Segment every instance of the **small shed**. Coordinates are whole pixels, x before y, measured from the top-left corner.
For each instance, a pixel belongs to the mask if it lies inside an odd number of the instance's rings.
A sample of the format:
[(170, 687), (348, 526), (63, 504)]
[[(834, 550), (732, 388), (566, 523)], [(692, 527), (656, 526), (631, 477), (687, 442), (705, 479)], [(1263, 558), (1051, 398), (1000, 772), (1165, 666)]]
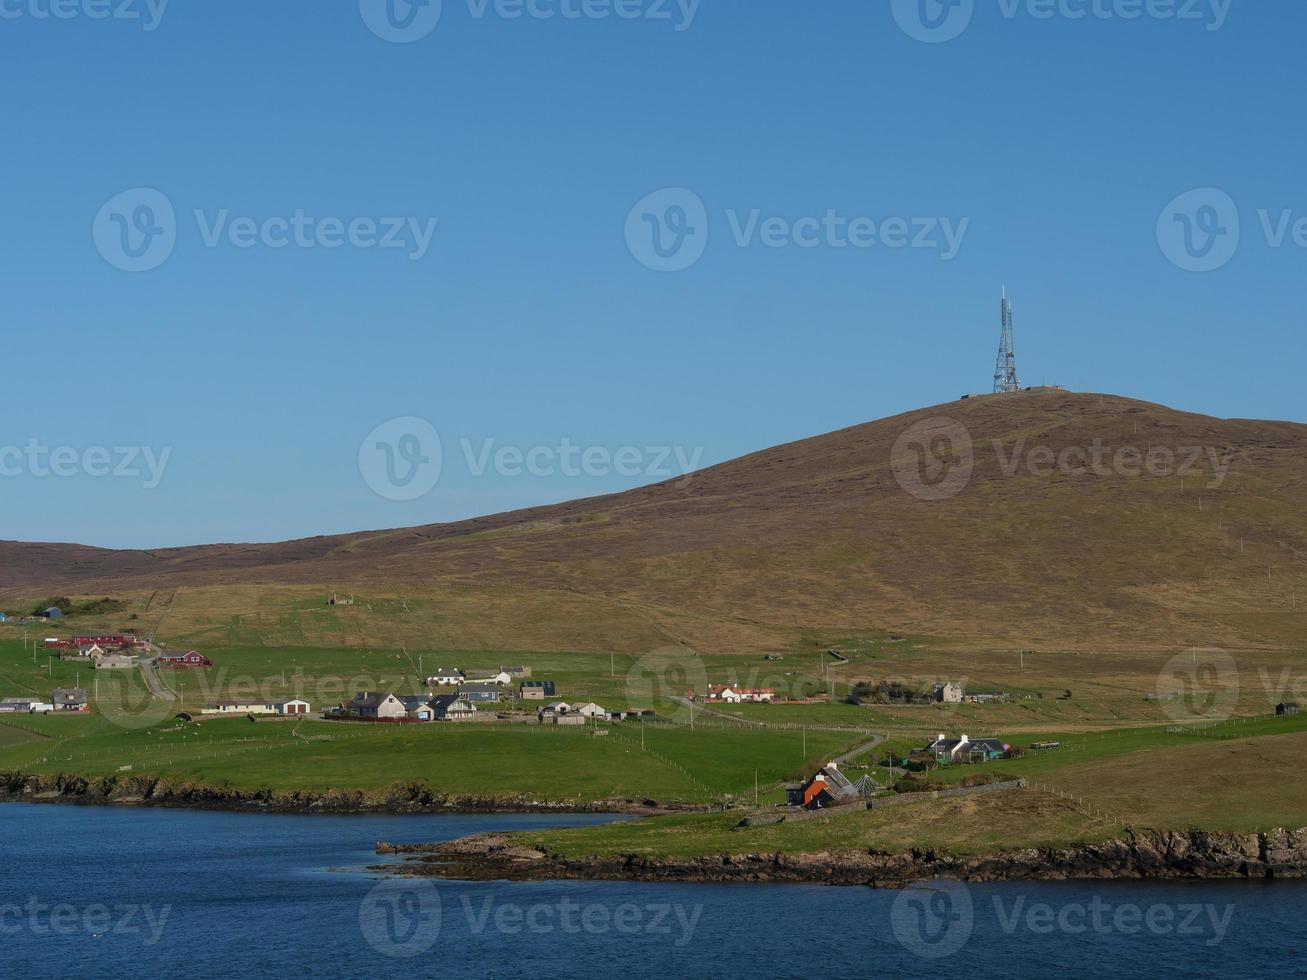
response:
[(43, 611), (42, 615), (48, 619), (60, 619), (64, 617), (63, 611), (58, 606), (52, 606)]
[(1293, 716), (1299, 714), (1300, 708), (1299, 703), (1289, 702), (1277, 704), (1276, 711), (1277, 716)]

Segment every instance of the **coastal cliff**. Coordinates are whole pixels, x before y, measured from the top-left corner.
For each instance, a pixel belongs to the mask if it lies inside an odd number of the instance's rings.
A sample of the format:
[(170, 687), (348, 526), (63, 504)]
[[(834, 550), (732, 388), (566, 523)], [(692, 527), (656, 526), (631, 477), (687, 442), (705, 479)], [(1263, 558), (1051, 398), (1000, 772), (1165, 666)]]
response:
[(153, 775), (127, 773), (95, 777), (68, 774), (27, 774), (19, 772), (0, 772), (0, 802), (58, 803), (164, 807), (264, 812), (361, 814), (482, 813), (621, 813), (644, 814), (668, 810), (652, 800), (613, 800), (582, 802), (544, 800), (524, 795), (486, 796), (463, 796), (444, 794), (422, 782), (394, 784), (380, 790), (276, 791), (269, 789), (246, 789), (188, 781), (172, 781)]
[(972, 881), (1107, 879), (1258, 879), (1307, 877), (1307, 829), (1244, 834), (1203, 832), (1127, 831), (1120, 839), (1062, 848), (1032, 848), (978, 855), (954, 855), (926, 850), (886, 853), (867, 851), (726, 854), (689, 858), (655, 858), (640, 856), (564, 857), (525, 847), (500, 834), (485, 834), (433, 845), (378, 844), (378, 853), (415, 855), (407, 864), (384, 866), (392, 873), (478, 880), (497, 879), (582, 879), (699, 882), (776, 882), (898, 887), (923, 879), (944, 878)]

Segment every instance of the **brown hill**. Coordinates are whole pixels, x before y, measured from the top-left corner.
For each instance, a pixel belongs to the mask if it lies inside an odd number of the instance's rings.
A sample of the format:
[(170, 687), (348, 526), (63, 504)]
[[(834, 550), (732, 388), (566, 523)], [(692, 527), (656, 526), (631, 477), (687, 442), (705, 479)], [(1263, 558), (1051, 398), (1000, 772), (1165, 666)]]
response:
[(1050, 644), (1094, 648), (1204, 644), (1289, 647), (1302, 637), (1307, 589), (1307, 425), (1215, 419), (1116, 397), (1042, 390), (945, 404), (770, 449), (677, 480), (615, 495), (448, 524), (256, 545), (219, 545), (151, 551), (115, 551), (71, 545), (0, 543), (0, 587), (8, 598), (225, 588), (241, 598), (220, 605), (235, 614), (273, 586), (450, 597), (451, 621), (467, 622), (444, 640), (548, 648), (634, 648), (660, 637), (717, 648), (766, 646), (803, 628), (824, 635), (875, 629), (922, 633), (985, 645)]

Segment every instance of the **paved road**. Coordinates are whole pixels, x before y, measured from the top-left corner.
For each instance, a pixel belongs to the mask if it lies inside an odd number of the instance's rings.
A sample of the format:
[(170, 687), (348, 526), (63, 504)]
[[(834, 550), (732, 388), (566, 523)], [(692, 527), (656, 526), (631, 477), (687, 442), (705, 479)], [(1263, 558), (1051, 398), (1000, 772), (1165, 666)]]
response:
[(152, 694), (157, 699), (170, 702), (179, 701), (178, 696), (166, 686), (153, 664), (153, 658), (160, 655), (164, 652), (152, 643), (146, 644), (150, 656), (138, 658), (138, 664), (145, 682)]

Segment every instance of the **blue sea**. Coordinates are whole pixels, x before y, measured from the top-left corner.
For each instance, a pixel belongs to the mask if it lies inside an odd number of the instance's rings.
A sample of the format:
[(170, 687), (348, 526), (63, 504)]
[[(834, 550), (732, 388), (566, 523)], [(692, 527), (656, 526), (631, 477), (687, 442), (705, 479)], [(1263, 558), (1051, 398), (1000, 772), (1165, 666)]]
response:
[(587, 882), (467, 883), (385, 877), (369, 871), (376, 841), (419, 842), (452, 838), (479, 831), (569, 826), (611, 819), (593, 816), (296, 816), (0, 804), (0, 977), (87, 976), (280, 977), (397, 974), (449, 977), (883, 977), (1286, 977), (1307, 975), (1307, 883), (1010, 883), (972, 886), (930, 881), (902, 891), (787, 885), (700, 885)]

